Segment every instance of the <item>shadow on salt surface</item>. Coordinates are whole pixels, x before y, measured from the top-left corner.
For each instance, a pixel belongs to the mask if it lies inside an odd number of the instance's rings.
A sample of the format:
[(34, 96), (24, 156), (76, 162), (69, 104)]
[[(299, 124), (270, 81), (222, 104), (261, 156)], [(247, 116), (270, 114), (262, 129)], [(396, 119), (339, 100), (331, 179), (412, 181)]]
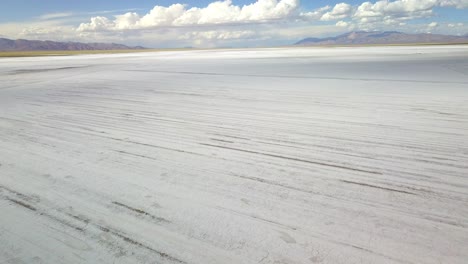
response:
[(75, 66), (73, 67), (67, 67), (53, 68), (35, 69), (22, 69), (9, 72), (9, 74), (13, 74), (11, 75), (17, 74), (36, 73), (46, 72), (55, 71), (66, 70), (73, 69), (86, 68), (90, 66)]

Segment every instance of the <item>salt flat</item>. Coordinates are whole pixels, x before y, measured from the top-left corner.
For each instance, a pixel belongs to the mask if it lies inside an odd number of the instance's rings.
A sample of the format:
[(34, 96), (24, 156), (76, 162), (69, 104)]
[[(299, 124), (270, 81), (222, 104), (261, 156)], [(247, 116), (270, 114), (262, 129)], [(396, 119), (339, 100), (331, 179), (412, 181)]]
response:
[(0, 59), (0, 263), (386, 263), (468, 263), (468, 46), (427, 46), (421, 47), (330, 48), (182, 51), (176, 52)]

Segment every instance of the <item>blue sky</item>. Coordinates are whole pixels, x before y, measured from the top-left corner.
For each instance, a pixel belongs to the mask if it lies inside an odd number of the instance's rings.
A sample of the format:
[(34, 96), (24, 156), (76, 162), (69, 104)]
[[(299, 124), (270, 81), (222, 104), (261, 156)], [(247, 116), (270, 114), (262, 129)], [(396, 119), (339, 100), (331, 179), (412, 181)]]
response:
[(289, 44), (306, 37), (324, 37), (355, 30), (396, 30), (411, 33), (433, 33), (463, 35), (468, 33), (468, 0), (377, 0), (368, 2), (355, 0), (329, 1), (321, 0), (210, 0), (176, 0), (136, 0), (128, 1), (106, 0), (95, 1), (89, 0), (72, 1), (56, 0), (2, 0), (0, 12), (0, 36), (12, 38), (45, 39), (64, 41), (92, 41), (117, 42), (133, 45), (141, 45), (153, 47), (176, 47), (193, 46), (202, 47), (225, 46), (265, 46)]
[[(70, 12), (70, 11), (83, 13), (116, 10), (149, 10), (156, 5), (165, 6), (169, 6), (175, 3), (182, 3), (194, 7), (203, 7), (215, 1), (205, 0), (190, 0), (182, 1), (160, 0), (137, 0), (129, 1), (99, 0), (101, 1), (91, 0), (68, 1), (60, 0), (45, 0), (41, 1), (35, 0), (2, 0), (2, 7), (0, 11), (0, 22), (17, 21), (28, 19), (48, 13)], [(343, 1), (310, 0), (301, 2), (302, 8), (311, 9), (323, 6), (336, 4)], [(235, 0), (231, 2), (235, 5), (244, 5), (256, 2), (249, 0)], [(354, 4), (359, 3), (359, 0), (347, 1)]]

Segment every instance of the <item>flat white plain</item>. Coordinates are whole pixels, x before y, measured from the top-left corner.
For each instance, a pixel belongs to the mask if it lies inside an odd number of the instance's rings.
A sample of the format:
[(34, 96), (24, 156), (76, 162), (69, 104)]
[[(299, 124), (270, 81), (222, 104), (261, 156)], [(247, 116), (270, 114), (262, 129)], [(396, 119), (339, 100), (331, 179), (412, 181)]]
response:
[(185, 51), (133, 54), (1, 59), (0, 64), (0, 263), (337, 263), (467, 263), (468, 252), (468, 46), (434, 46), (428, 47), (317, 48)]

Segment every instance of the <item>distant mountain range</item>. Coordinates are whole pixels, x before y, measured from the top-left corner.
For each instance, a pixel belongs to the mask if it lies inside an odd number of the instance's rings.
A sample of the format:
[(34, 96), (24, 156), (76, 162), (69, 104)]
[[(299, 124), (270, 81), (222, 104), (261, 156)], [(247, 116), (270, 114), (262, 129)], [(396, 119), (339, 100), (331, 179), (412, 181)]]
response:
[(334, 37), (322, 38), (306, 38), (294, 44), (300, 46), (314, 46), (337, 45), (356, 45), (379, 44), (418, 44), (445, 43), (449, 44), (468, 43), (468, 35), (462, 36), (458, 36), (434, 34), (428, 34), (424, 33), (418, 34), (410, 34), (394, 31), (377, 32), (355, 31)]
[(144, 49), (144, 47), (136, 46), (138, 47), (132, 47), (120, 44), (110, 43), (91, 43), (69, 42), (42, 41), (36, 40), (26, 40), (22, 39), (14, 40), (4, 38), (0, 38), (0, 51), (65, 51), (88, 50), (116, 50), (139, 49)]

